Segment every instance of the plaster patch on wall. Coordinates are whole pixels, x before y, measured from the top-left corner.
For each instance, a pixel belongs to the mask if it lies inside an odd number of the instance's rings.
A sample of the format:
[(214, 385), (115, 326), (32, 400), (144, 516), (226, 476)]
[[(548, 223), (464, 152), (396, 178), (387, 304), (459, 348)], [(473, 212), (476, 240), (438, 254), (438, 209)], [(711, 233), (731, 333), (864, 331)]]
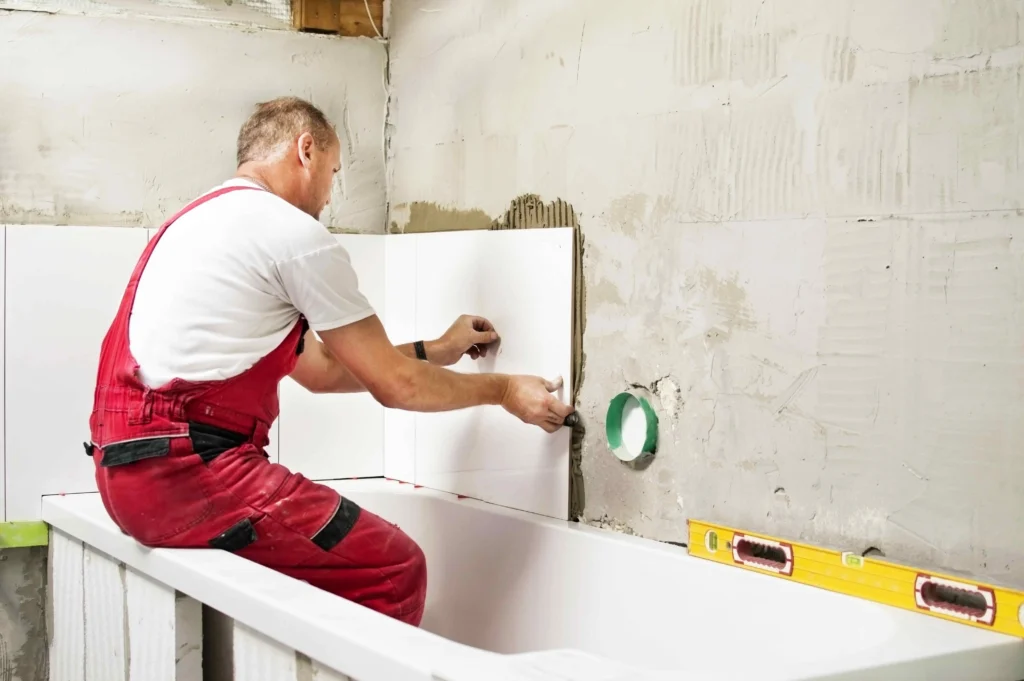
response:
[(634, 536), (638, 534), (633, 529), (623, 522), (604, 516), (596, 518), (584, 518), (583, 522), (588, 525), (602, 529), (610, 530), (621, 533)]
[(235, 172), (235, 146), (238, 130), (257, 102), (290, 93), (310, 99), (337, 123), (344, 120), (356, 147), (345, 158), (344, 180), (337, 182), (321, 221), (330, 228), (379, 233), (385, 230), (385, 182), (382, 144), (385, 97), (380, 83), (387, 57), (385, 47), (376, 41), (339, 39), (291, 31), (246, 32), (224, 24), (159, 22), (135, 18), (13, 12), (0, 14), (0, 64), (0, 102), (5, 113), (0, 119), (0, 215), (8, 223), (105, 224), (154, 227), (196, 196), (230, 178)]
[(391, 233), (415, 233), (453, 231), (488, 229), (494, 220), (489, 215), (478, 209), (463, 210), (441, 206), (432, 202), (417, 201), (407, 204), (403, 203), (391, 206)]

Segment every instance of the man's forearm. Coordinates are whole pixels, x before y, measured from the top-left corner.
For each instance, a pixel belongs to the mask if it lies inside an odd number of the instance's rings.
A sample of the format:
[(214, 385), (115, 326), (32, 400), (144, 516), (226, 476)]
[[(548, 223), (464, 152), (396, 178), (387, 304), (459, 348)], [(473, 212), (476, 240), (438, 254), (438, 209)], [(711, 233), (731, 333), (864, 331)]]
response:
[[(436, 348), (437, 341), (424, 341), (424, 347), (428, 362), (436, 365), (439, 362), (435, 361), (438, 354), (432, 351)], [(413, 342), (395, 346), (397, 350), (407, 357), (416, 359), (415, 347)]]
[(410, 362), (403, 372), (402, 389), (388, 401), (390, 407), (404, 410), (422, 412), (450, 411), (484, 405), (502, 405), (509, 385), (509, 376), (502, 374), (464, 374), (422, 362)]
[[(326, 347), (314, 337), (306, 339), (318, 352), (314, 354), (303, 354), (302, 359), (303, 367), (293, 373), (293, 378), (301, 379), (306, 388), (317, 393), (355, 393), (367, 390), (345, 366), (334, 358)], [(408, 343), (396, 347), (405, 357), (416, 358), (414, 343)], [(425, 345), (428, 361), (437, 364), (433, 360), (437, 354), (431, 352), (436, 346), (436, 341), (426, 341)]]

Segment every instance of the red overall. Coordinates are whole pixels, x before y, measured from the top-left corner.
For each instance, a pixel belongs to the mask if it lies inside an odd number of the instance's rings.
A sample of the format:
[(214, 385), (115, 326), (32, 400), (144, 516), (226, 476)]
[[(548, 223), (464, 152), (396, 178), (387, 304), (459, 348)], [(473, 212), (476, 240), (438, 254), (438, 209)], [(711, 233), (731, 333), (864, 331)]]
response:
[(129, 320), (141, 274), (165, 231), (183, 214), (227, 192), (255, 188), (230, 186), (196, 199), (165, 223), (144, 251), (127, 286), (118, 312), (103, 341), (90, 425), (92, 441), (85, 448), (94, 458), (99, 492), (111, 518), (127, 534), (148, 547), (215, 548), (226, 550), (418, 627), (422, 616), (426, 586), (426, 563), (421, 549), (400, 529), (329, 489), (268, 460), (265, 450), (269, 428), (278, 415), (278, 383), (292, 371), (302, 350), (306, 321), (301, 318), (282, 343), (245, 372), (231, 379), (193, 383), (178, 379), (152, 390), (137, 377), (139, 366), (129, 350)]

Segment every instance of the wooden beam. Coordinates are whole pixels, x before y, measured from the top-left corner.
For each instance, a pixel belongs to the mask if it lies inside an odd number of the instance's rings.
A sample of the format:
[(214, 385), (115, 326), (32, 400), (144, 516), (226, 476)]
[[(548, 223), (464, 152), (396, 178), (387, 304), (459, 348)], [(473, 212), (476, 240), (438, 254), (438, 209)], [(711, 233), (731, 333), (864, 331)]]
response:
[(292, 11), (293, 27), (301, 31), (332, 33), (338, 33), (340, 17), (339, 8), (339, 0), (292, 0)]
[(293, 28), (302, 31), (328, 33), (351, 37), (379, 37), (383, 32), (384, 0), (292, 0)]
[(383, 35), (384, 0), (338, 0), (340, 13), (340, 35), (345, 36), (378, 37), (378, 31)]

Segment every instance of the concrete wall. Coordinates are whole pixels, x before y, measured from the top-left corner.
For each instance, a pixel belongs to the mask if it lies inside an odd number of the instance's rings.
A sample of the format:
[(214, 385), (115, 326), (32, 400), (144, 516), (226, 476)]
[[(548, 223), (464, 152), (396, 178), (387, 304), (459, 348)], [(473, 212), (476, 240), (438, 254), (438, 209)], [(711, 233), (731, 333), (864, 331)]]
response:
[[(260, 13), (237, 8), (217, 21), (200, 20), (189, 15), (157, 20), (115, 14), (108, 6), (100, 16), (20, 11), (0, 13), (0, 169), (0, 222), (142, 226), (156, 226), (190, 198), (233, 175), (237, 131), (256, 102), (290, 93), (313, 99), (336, 122), (343, 142), (343, 171), (339, 173), (332, 202), (321, 218), (325, 224), (343, 231), (380, 232), (385, 228), (385, 198), (383, 132), (386, 101), (384, 82), (386, 46), (371, 39), (347, 39), (259, 28)], [(239, 25), (239, 16), (248, 16), (253, 22)]]
[[(587, 521), (664, 540), (685, 541), (685, 518), (702, 518), (856, 551), (877, 547), (888, 557), (1024, 586), (1024, 315), (1024, 197), (1021, 130), (1022, 3), (1013, 0), (668, 0), (629, 3), (618, 0), (409, 0), (393, 5), (391, 21), (390, 220), (394, 231), (485, 227), (524, 192), (572, 203), (584, 234), (585, 366), (579, 409), (589, 426), (583, 453)], [(660, 450), (644, 470), (625, 467), (610, 455), (602, 433), (608, 399), (630, 385), (648, 386), (661, 404)]]
[(0, 551), (0, 679), (7, 681), (43, 681), (48, 678), (48, 645), (46, 619), (46, 587), (48, 582), (46, 567), (47, 549), (43, 547), (9, 549)]
[[(337, 123), (343, 143), (343, 173), (339, 173), (332, 202), (321, 221), (337, 230), (381, 233), (385, 227), (384, 135), (386, 46), (380, 41), (299, 34), (288, 29), (288, 0), (251, 0), (247, 2), (100, 0), (0, 0), (0, 223), (155, 227), (190, 198), (233, 175), (236, 132), (257, 101), (293, 93), (314, 100)], [(41, 681), (47, 678), (44, 603), (46, 550), (17, 549), (0, 552), (0, 680)], [(7, 457), (36, 456), (40, 453), (7, 451)]]

